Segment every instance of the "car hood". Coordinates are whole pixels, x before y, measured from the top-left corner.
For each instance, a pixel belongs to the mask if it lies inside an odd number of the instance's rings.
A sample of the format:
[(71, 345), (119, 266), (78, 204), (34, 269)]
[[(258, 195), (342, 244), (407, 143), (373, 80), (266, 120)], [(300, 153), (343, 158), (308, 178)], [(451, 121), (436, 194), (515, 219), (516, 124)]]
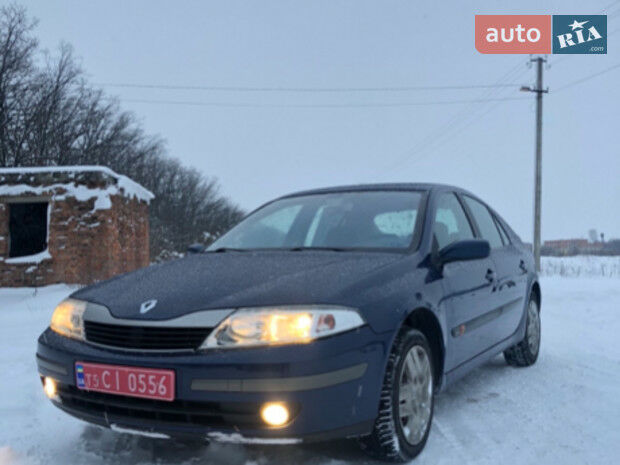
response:
[[(231, 252), (198, 254), (163, 264), (154, 265), (82, 289), (74, 293), (72, 297), (106, 306), (115, 317), (122, 318), (158, 320), (173, 318), (199, 310), (243, 307), (248, 306), (306, 304), (333, 304), (346, 305), (352, 299), (351, 290), (356, 283), (368, 277), (379, 269), (403, 258), (403, 254), (374, 252), (282, 251), (259, 251), (255, 252)], [(152, 299), (158, 300), (154, 308), (143, 315), (139, 312), (141, 304)]]

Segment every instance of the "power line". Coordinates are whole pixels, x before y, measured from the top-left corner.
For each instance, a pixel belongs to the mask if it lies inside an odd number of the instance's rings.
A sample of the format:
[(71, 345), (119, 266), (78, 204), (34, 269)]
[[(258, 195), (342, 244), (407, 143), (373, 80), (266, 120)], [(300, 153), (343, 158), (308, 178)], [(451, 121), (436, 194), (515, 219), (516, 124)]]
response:
[(601, 75), (609, 72), (615, 69), (620, 68), (620, 62), (610, 67), (604, 69), (600, 71), (589, 75), (571, 82), (557, 88), (555, 91), (556, 92), (566, 89), (584, 82), (588, 80)]
[[(455, 114), (448, 120), (429, 133), (412, 148), (385, 169), (386, 173), (406, 163), (418, 155), (424, 152), (431, 147), (437, 148), (467, 128), (497, 107), (505, 99), (499, 98), (485, 98), (487, 102), (495, 101), (497, 103), (484, 111), (485, 104), (480, 105), (473, 111), (469, 111), (472, 105), (467, 106)], [(528, 70), (522, 68), (521, 62), (511, 68), (497, 80), (500, 81), (510, 78), (517, 79)], [(498, 89), (485, 91), (480, 97), (489, 97), (494, 94), (497, 94)], [(530, 98), (512, 98), (515, 100), (525, 100), (530, 101)], [(424, 157), (417, 157), (417, 161), (421, 160)], [(506, 101), (511, 98), (505, 98)]]
[[(355, 103), (296, 104), (261, 103), (239, 102), (220, 102), (177, 100), (126, 99), (120, 99), (123, 102), (170, 105), (178, 105), (210, 107), (251, 108), (339, 108), (392, 107), (426, 106), (437, 105), (453, 105), (464, 104), (485, 103), (494, 101), (517, 100), (528, 100), (527, 98), (521, 97), (507, 97), (503, 98), (479, 99), (444, 100), (430, 101), (398, 102)], [(113, 101), (120, 100), (115, 98), (104, 98)]]
[(279, 92), (326, 93), (332, 93), (381, 92), (397, 92), (426, 91), (435, 90), (439, 91), (448, 90), (463, 90), (513, 87), (517, 84), (503, 83), (505, 84), (499, 84), (446, 85), (430, 86), (395, 86), (373, 87), (265, 87), (223, 86), (183, 85), (124, 83), (93, 83), (97, 86), (123, 88), (136, 88), (170, 90), (189, 90), (212, 91), (237, 92)]
[[(465, 117), (471, 114), (470, 109), (472, 109), (474, 105), (469, 105), (453, 115), (453, 116), (435, 131), (435, 134), (432, 133), (427, 136), (426, 140), (421, 141), (422, 144), (428, 140), (436, 141), (437, 136), (442, 137), (448, 130), (448, 132), (461, 122), (463, 121)], [(509, 77), (514, 77), (515, 72), (519, 70), (521, 64), (519, 64), (508, 71), (497, 80), (500, 81)], [(478, 98), (487, 99), (491, 98), (499, 92), (498, 90), (489, 90), (482, 93)]]
[[(434, 152), (426, 151), (427, 148), (432, 147), (436, 149), (444, 145), (456, 136), (462, 133), (475, 123), (483, 119), (487, 115), (501, 105), (501, 102), (497, 102), (478, 114), (475, 117), (465, 121), (465, 124), (454, 126), (455, 129), (445, 136), (446, 137), (436, 139), (431, 143), (421, 147), (420, 149), (411, 151), (406, 158), (399, 160), (388, 168), (388, 170), (392, 170), (408, 162), (417, 154), (421, 154), (423, 156), (415, 157), (415, 161), (418, 162), (423, 160)], [(527, 101), (531, 99), (523, 99)]]
[[(482, 114), (475, 112), (483, 110), (485, 106), (484, 104), (475, 108), (471, 105), (467, 106), (456, 113), (448, 120), (444, 124), (439, 126), (436, 130), (431, 132), (417, 144), (403, 157), (395, 162), (389, 169), (392, 169), (408, 161), (431, 147), (437, 148), (453, 137), (461, 132), (461, 128), (467, 127), (477, 119), (483, 116), (486, 112)], [(521, 68), (521, 64), (518, 64), (502, 76), (500, 80), (509, 76), (514, 77), (516, 72)], [(489, 98), (493, 95), (497, 94), (498, 90), (493, 90), (482, 93), (481, 97)]]
[(599, 14), (613, 6), (619, 3), (620, 3), (620, 0), (615, 0), (601, 9), (597, 14)]
[[(548, 67), (555, 65), (568, 59), (569, 58), (573, 58), (573, 59), (581, 55), (564, 54), (566, 55), (562, 55), (558, 58), (552, 59), (548, 62)], [(609, 37), (619, 32), (620, 28), (617, 28), (607, 33), (607, 37)]]

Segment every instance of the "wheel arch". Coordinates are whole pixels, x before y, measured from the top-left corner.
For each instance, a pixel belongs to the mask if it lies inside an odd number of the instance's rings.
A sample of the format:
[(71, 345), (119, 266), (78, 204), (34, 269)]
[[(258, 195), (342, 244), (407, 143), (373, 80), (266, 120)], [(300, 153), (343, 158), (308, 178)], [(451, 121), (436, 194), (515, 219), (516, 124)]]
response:
[(538, 281), (534, 281), (532, 285), (530, 293), (532, 297), (535, 297), (539, 313), (541, 310), (541, 301), (542, 297), (540, 285)]
[(435, 384), (436, 390), (442, 385), (445, 359), (445, 343), (441, 326), (437, 317), (430, 309), (423, 307), (418, 307), (409, 313), (403, 324), (404, 327), (416, 329), (424, 334), (430, 346), (432, 353), (434, 370)]

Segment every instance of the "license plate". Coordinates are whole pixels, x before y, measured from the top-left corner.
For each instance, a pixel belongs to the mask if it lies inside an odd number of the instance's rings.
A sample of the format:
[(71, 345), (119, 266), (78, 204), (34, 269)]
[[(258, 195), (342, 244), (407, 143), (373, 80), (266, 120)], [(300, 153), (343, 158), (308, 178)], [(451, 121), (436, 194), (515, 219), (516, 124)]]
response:
[(174, 400), (175, 374), (173, 370), (154, 369), (146, 368), (108, 365), (92, 363), (75, 362), (76, 384), (79, 389), (121, 395), (169, 401)]

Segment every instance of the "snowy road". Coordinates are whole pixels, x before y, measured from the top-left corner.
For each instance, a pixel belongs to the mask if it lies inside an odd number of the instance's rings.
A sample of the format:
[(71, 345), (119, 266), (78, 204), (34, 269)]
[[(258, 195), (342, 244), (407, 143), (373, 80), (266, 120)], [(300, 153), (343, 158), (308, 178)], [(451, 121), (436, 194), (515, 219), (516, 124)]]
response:
[[(535, 366), (525, 369), (509, 368), (500, 356), (466, 377), (437, 398), (435, 418), (427, 448), (414, 463), (419, 464), (612, 464), (620, 454), (620, 278), (571, 278), (545, 277), (542, 282), (543, 296), (542, 318), (543, 336), (540, 358)], [(209, 447), (129, 436), (89, 426), (65, 415), (49, 404), (40, 388), (34, 358), (36, 337), (47, 326), (53, 306), (71, 290), (65, 286), (52, 286), (37, 291), (0, 289), (0, 366), (2, 373), (0, 384), (0, 464), (159, 464), (309, 464), (371, 463), (350, 440), (317, 445), (273, 448), (213, 444)]]

